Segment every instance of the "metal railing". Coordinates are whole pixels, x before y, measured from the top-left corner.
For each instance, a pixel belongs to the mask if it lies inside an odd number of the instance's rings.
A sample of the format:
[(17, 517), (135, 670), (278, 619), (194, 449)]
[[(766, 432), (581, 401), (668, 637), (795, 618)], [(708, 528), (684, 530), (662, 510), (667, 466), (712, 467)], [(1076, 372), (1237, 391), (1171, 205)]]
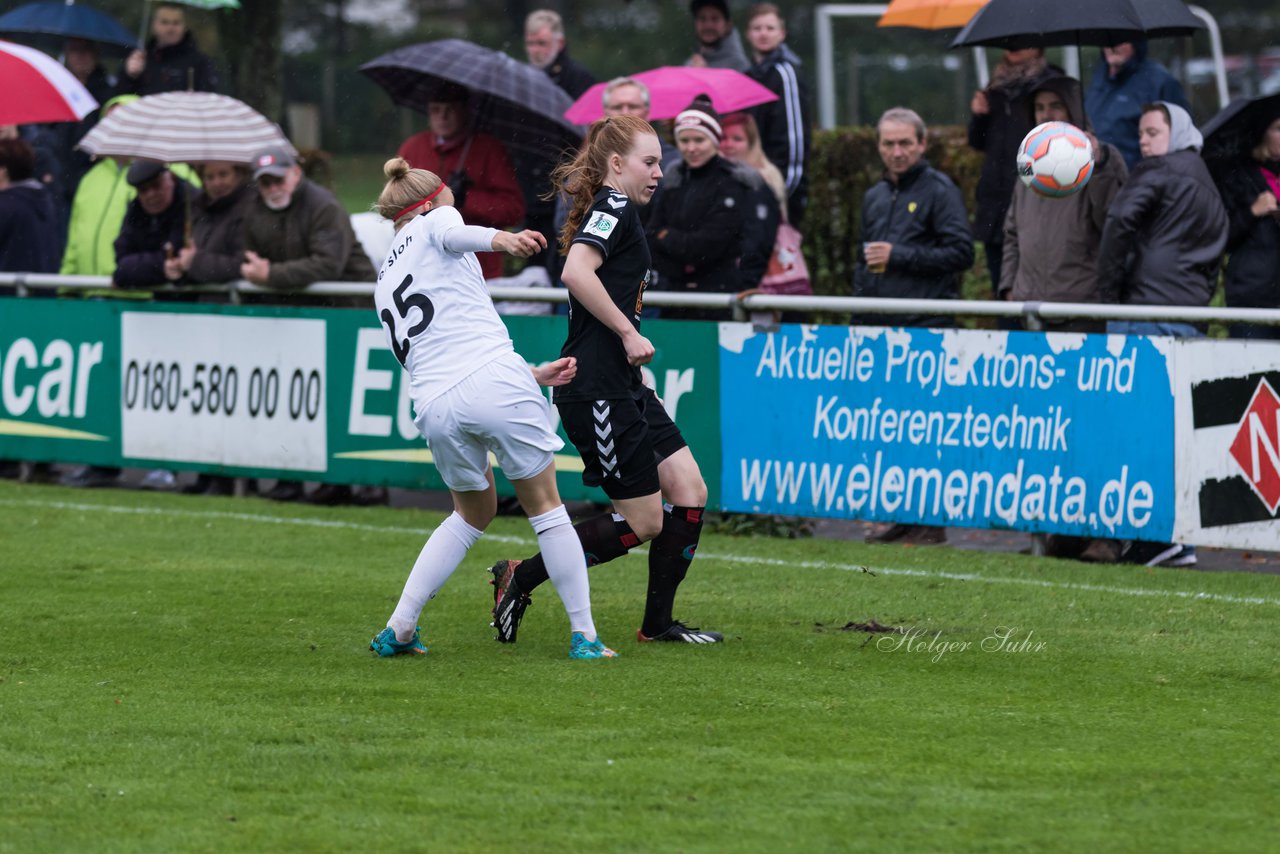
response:
[[(949, 300), (907, 299), (818, 296), (786, 296), (691, 293), (648, 290), (644, 299), (646, 306), (712, 309), (723, 309), (732, 320), (748, 321), (752, 312), (776, 311), (846, 313), (867, 315), (989, 317), (1018, 319), (1030, 330), (1044, 329), (1047, 324), (1075, 319), (1201, 323), (1217, 322), (1280, 326), (1280, 309), (1128, 305), (1029, 301)], [(316, 282), (301, 290), (280, 291), (241, 280), (216, 285), (166, 285), (149, 290), (158, 296), (188, 294), (226, 294), (230, 304), (240, 303), (243, 295), (303, 295), (311, 297), (367, 297), (372, 301), (375, 285), (361, 282)], [(81, 290), (107, 290), (113, 288), (109, 277), (22, 273), (0, 273), (0, 287), (13, 287), (23, 297), (34, 291)], [(562, 288), (526, 288), (495, 286), (489, 289), (494, 301), (567, 303), (568, 291)]]

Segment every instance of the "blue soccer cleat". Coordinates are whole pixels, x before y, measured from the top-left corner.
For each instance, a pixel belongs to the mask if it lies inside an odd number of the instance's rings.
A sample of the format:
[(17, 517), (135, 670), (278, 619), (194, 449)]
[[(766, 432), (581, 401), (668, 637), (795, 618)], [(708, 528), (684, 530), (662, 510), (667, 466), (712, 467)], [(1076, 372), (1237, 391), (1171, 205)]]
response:
[(394, 630), (390, 627), (386, 627), (370, 642), (369, 649), (381, 657), (390, 657), (398, 655), (427, 655), (428, 649), (420, 643), (420, 629), (416, 626), (412, 637), (408, 642), (402, 643), (397, 641)]
[(587, 641), (582, 632), (573, 632), (571, 640), (571, 647), (569, 653), (569, 659), (581, 660), (618, 657), (618, 653), (604, 645), (598, 638), (593, 641)]

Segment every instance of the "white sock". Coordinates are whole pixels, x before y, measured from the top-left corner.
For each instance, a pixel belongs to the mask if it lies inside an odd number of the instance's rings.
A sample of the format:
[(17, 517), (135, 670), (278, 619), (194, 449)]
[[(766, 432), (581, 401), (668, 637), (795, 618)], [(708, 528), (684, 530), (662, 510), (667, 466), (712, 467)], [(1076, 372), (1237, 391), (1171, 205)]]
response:
[(399, 602), (387, 625), (395, 631), (398, 642), (404, 643), (411, 639), (420, 614), (427, 601), (433, 598), (464, 558), (467, 552), (480, 538), (483, 532), (472, 527), (455, 512), (448, 517), (435, 529), (422, 549), (407, 580)]
[(561, 505), (551, 511), (528, 519), (536, 534), (547, 572), (563, 603), (569, 618), (571, 631), (580, 632), (590, 641), (596, 640), (596, 631), (592, 617), (586, 561), (581, 542), (572, 525), (565, 507)]

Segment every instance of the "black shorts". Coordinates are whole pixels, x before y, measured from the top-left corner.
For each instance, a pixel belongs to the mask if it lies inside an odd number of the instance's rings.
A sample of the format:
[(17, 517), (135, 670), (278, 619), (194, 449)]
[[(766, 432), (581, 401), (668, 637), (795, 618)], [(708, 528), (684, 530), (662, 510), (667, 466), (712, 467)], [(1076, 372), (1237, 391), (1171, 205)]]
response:
[(622, 500), (645, 496), (660, 491), (658, 464), (687, 445), (679, 430), (652, 390), (645, 387), (637, 397), (589, 402), (575, 401), (556, 404), (565, 430), (584, 462), (583, 483), (588, 486), (600, 486), (611, 499)]

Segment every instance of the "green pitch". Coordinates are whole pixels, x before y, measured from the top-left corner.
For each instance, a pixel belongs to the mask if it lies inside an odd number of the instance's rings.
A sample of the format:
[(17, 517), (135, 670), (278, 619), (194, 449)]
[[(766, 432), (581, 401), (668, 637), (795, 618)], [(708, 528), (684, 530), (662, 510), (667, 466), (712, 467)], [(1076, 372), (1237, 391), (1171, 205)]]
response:
[[(592, 571), (593, 599), (601, 636), (623, 654), (616, 660), (570, 662), (566, 618), (549, 586), (536, 595), (516, 646), (493, 643), (485, 568), (499, 557), (526, 557), (534, 539), (522, 519), (500, 519), (424, 615), (427, 657), (378, 660), (368, 652), (436, 515), (406, 510), (324, 509), (241, 500), (1, 485), (0, 494), (0, 851), (780, 851), (1273, 850), (1279, 835), (1280, 740), (1276, 736), (1280, 577), (1109, 567), (949, 550), (707, 536), (677, 604), (677, 617), (728, 635), (719, 647), (638, 646), (634, 641), (646, 576), (643, 555)], [(909, 634), (869, 634), (871, 623), (908, 628)]]

